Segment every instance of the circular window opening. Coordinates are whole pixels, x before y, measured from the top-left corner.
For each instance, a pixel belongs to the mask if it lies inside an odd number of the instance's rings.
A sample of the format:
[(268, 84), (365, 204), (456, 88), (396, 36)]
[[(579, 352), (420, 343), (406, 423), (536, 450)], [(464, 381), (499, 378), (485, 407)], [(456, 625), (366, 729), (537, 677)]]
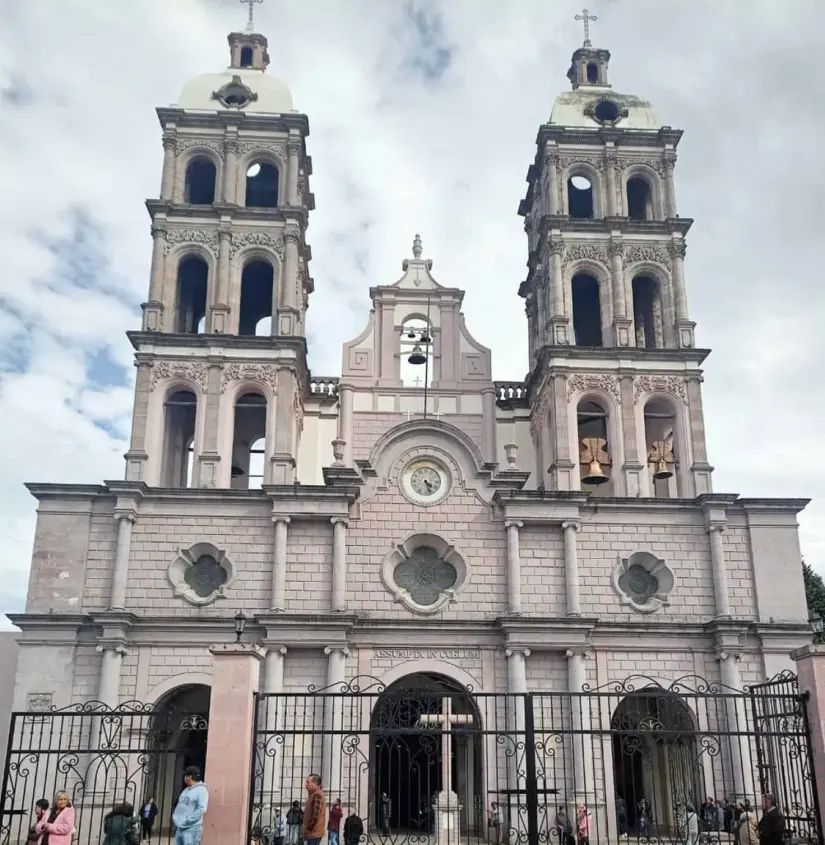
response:
[(581, 191), (590, 190), (592, 186), (589, 180), (584, 177), (579, 175), (574, 175), (570, 180), (574, 188)]
[(248, 93), (243, 89), (237, 88), (227, 90), (224, 94), (224, 102), (229, 106), (242, 107), (249, 103), (250, 99)]
[(620, 113), (617, 104), (609, 100), (601, 100), (596, 106), (594, 112), (597, 119), (601, 122), (613, 122), (617, 120)]

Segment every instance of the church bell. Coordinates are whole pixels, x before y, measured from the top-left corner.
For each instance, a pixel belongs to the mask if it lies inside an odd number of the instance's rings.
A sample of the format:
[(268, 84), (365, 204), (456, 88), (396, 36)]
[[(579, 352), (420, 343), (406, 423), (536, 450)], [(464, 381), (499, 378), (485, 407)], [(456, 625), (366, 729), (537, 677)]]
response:
[(655, 469), (652, 477), (656, 480), (664, 480), (673, 476), (673, 473), (665, 460), (663, 459), (656, 462)]
[(607, 444), (604, 439), (593, 437), (582, 440), (581, 462), (588, 464), (588, 472), (581, 478), (582, 485), (596, 486), (609, 482), (609, 478), (603, 471), (602, 464), (610, 461), (605, 449)]
[(652, 448), (648, 459), (650, 463), (654, 464), (654, 471), (652, 476), (654, 480), (665, 480), (671, 478), (674, 474), (672, 469), (674, 460), (672, 442), (664, 441), (657, 441), (652, 444)]
[(413, 349), (408, 359), (409, 364), (414, 365), (421, 365), (426, 363), (427, 359), (422, 350), (420, 344), (416, 344)]

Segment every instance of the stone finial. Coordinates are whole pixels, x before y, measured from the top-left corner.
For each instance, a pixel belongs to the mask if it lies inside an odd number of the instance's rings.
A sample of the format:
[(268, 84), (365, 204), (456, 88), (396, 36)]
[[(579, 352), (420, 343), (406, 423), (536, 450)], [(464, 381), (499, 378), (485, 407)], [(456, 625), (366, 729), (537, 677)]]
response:
[(504, 450), (507, 463), (507, 470), (518, 470), (517, 461), (518, 445), (514, 443), (504, 444)]
[(333, 452), (334, 461), (332, 465), (336, 467), (342, 467), (343, 465), (344, 452), (346, 441), (338, 438), (331, 441)]
[(413, 245), (413, 255), (416, 260), (421, 258), (422, 252), (422, 245), (421, 236), (417, 233), (414, 238)]

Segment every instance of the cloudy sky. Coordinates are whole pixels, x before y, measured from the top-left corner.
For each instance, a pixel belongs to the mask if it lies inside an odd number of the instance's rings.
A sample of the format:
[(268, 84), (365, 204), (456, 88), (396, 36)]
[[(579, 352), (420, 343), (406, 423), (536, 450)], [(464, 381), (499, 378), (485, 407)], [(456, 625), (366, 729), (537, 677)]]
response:
[[(97, 482), (122, 477), (134, 372), (125, 331), (139, 327), (139, 303), (145, 298), (151, 245), (144, 199), (158, 193), (162, 148), (154, 107), (173, 103), (187, 77), (227, 65), (226, 32), (243, 27), (246, 12), (236, 0), (40, 0), (36, 4), (0, 0), (0, 537), (0, 611), (22, 611), (34, 525), (34, 503), (23, 481)], [(583, 37), (572, 0), (269, 0), (256, 11), (270, 42), (271, 72), (289, 80), (297, 106), (310, 117), (316, 207), (310, 229), (316, 291), (310, 305), (310, 357), (316, 375), (338, 374), (341, 343), (362, 330), (369, 306), (368, 287), (395, 281), (417, 230), (440, 282), (466, 289), (465, 311), (471, 332), (493, 350), (496, 379), (520, 379), (526, 371), (525, 320), (516, 288), (525, 275), (526, 241), (517, 211), (539, 124), (547, 120), (556, 94), (567, 88), (568, 59)], [(825, 570), (825, 479), (816, 427), (825, 407), (822, 385), (824, 284), (818, 282), (823, 195), (821, 92), (825, 86), (825, 3), (811, 0), (592, 0), (594, 44), (612, 50), (611, 79), (615, 89), (648, 97), (658, 106), (663, 122), (685, 130), (676, 174), (680, 214), (697, 220), (689, 239), (687, 279), (698, 344), (714, 349), (706, 367), (705, 400), (716, 491), (752, 496), (815, 497), (802, 519), (803, 554), (820, 571)]]

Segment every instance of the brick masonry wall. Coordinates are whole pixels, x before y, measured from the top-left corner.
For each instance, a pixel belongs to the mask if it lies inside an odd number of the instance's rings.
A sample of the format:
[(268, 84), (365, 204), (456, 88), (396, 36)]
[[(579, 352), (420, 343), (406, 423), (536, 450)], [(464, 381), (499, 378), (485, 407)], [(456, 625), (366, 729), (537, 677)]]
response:
[[(353, 458), (357, 460), (368, 458), (373, 447), (380, 437), (395, 426), (407, 421), (407, 413), (378, 413), (356, 412), (353, 416)], [(476, 445), (481, 449), (482, 431), (482, 415), (458, 414), (451, 414), (439, 417), (442, 421), (458, 428), (471, 438)]]

